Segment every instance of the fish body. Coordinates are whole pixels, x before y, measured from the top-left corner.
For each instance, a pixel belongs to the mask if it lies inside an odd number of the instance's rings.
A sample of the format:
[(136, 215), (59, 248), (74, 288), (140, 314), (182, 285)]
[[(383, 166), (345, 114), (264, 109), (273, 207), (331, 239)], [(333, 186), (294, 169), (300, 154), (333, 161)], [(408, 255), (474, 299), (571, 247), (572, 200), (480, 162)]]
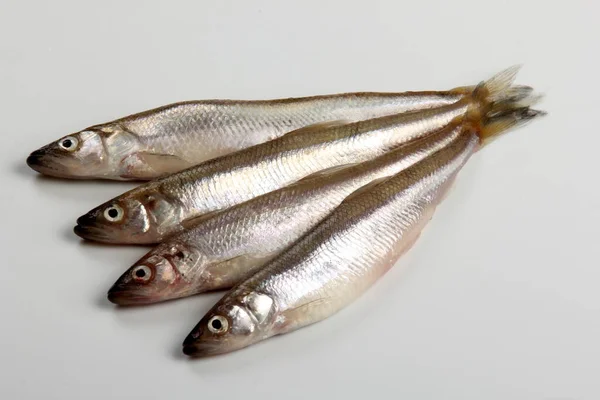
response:
[(288, 185), (316, 172), (347, 164), (364, 162), (412, 140), (422, 137), (443, 127), (475, 106), (471, 99), (466, 99), (451, 105), (423, 111), (399, 114), (347, 124), (330, 124), (326, 126), (312, 126), (289, 133), (282, 137), (229, 155), (214, 159), (175, 174), (142, 185), (96, 208), (78, 219), (75, 233), (86, 239), (115, 243), (158, 243), (173, 234), (184, 230), (183, 221), (202, 215), (227, 208)]
[(469, 114), (470, 119), (491, 112), (500, 112), (515, 101), (529, 95), (529, 88), (511, 86), (517, 71), (514, 67), (500, 73), (473, 89), (469, 95), (455, 103), (437, 108), (391, 115), (352, 123), (329, 122), (299, 129), (274, 140), (205, 162), (169, 176), (142, 185), (97, 207), (78, 219), (75, 233), (85, 239), (114, 243), (148, 244), (160, 242), (169, 236), (184, 230), (186, 220), (227, 208), (288, 185), (316, 172), (348, 164), (363, 162), (377, 157), (403, 144), (423, 137), (445, 126), (455, 119)]
[(410, 143), (365, 163), (348, 166), (326, 173), (320, 173), (302, 180), (297, 183), (263, 195), (199, 220), (192, 228), (168, 239), (144, 256), (123, 274), (111, 289), (108, 296), (111, 301), (120, 305), (145, 304), (188, 296), (193, 294), (232, 287), (250, 275), (293, 243), (323, 219), (353, 191), (373, 181), (392, 175), (421, 160), (450, 143), (462, 132), (462, 125), (460, 121), (421, 139)]
[(350, 93), (299, 98), (257, 101), (215, 100), (182, 102), (165, 106), (87, 128), (59, 139), (33, 152), (26, 160), (29, 166), (40, 173), (61, 178), (129, 180), (149, 180), (182, 170), (196, 164), (268, 141), (305, 126), (333, 120), (357, 121), (410, 111), (453, 104), (468, 95), (470, 88), (457, 88), (449, 91), (389, 93)]
[(275, 335), (284, 334), (325, 319), (352, 302), (379, 279), (415, 241), (459, 169), (477, 148), (478, 138), (470, 133), (432, 157), (405, 170), (368, 191), (352, 196), (338, 207), (332, 214), (294, 245), (251, 277), (227, 293), (196, 326), (184, 342), (184, 353), (194, 356), (209, 356), (242, 348)]
[(204, 316), (184, 341), (182, 350), (188, 355), (201, 357), (224, 353), (242, 348), (275, 335), (284, 334), (325, 319), (349, 304), (370, 287), (395, 264), (401, 254), (412, 246), (463, 165), (480, 146), (482, 139), (539, 114), (529, 110), (521, 110), (507, 121), (491, 125), (485, 130), (478, 126), (464, 126), (463, 131), (453, 142), (424, 159), (375, 186), (361, 189), (351, 195), (325, 219), (297, 242), (249, 278), (232, 289)]

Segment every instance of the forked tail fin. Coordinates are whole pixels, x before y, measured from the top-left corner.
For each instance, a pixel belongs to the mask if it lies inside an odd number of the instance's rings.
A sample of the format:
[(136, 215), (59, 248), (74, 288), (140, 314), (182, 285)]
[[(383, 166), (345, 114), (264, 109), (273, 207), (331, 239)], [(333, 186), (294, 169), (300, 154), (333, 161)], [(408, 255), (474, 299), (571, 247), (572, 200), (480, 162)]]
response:
[[(514, 85), (515, 78), (521, 66), (514, 66), (504, 70), (474, 87), (470, 87), (470, 95), (464, 100), (469, 102), (470, 106), (466, 116), (468, 120), (476, 120), (480, 119), (484, 125), (487, 118), (501, 114), (505, 114), (510, 111), (531, 106), (540, 101), (542, 96), (535, 93), (532, 87), (521, 85)], [(464, 92), (469, 89), (468, 87), (458, 88)]]
[(543, 96), (534, 92), (531, 86), (513, 85), (520, 66), (513, 66), (495, 75), (491, 78), (477, 85), (472, 92), (469, 109), (466, 116), (466, 120), (477, 121), (480, 127), (480, 135), (483, 143), (489, 142), (490, 139), (507, 130), (523, 124), (535, 118), (546, 114), (545, 112), (531, 109), (529, 108), (541, 100)]

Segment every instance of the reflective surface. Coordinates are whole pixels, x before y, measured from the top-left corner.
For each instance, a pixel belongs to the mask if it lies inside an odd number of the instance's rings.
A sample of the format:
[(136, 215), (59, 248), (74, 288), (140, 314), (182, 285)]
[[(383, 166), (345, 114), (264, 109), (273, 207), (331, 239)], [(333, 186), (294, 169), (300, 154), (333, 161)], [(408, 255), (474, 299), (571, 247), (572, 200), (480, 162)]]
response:
[(408, 111), (452, 104), (462, 97), (463, 90), (443, 92), (377, 93), (354, 93), (290, 99), (259, 101), (213, 100), (178, 103), (143, 112), (107, 123), (94, 126), (60, 139), (32, 153), (26, 163), (33, 169), (43, 174), (66, 178), (94, 178), (124, 180), (148, 180), (179, 171), (207, 160), (277, 138), (290, 131), (316, 123), (339, 120), (355, 121)]
[[(196, 226), (163, 242), (150, 252), (124, 273), (111, 289), (108, 296), (111, 301), (121, 305), (144, 304), (182, 297), (197, 293), (230, 287), (247, 277), (295, 241), (323, 219), (352, 192), (371, 182), (394, 174), (426, 157), (451, 142), (460, 134), (463, 126), (458, 123), (442, 130), (370, 161), (310, 177), (298, 183), (264, 195), (206, 218), (201, 218)], [(139, 268), (146, 268), (150, 270), (146, 276), (139, 278)]]
[[(347, 305), (363, 293), (397, 261), (398, 257), (414, 243), (458, 171), (478, 146), (479, 138), (467, 129), (456, 141), (420, 162), (370, 189), (354, 194), (348, 198), (320, 224), (261, 270), (226, 294), (208, 313), (188, 335), (183, 344), (184, 354), (201, 357), (225, 353), (242, 348), (272, 336), (287, 333), (329, 317)], [(227, 318), (228, 329), (215, 332), (211, 325), (214, 318)]]
[[(78, 219), (75, 233), (86, 239), (114, 243), (155, 243), (185, 228), (182, 224), (184, 220), (226, 208), (280, 188), (316, 172), (351, 163), (356, 163), (374, 158), (410, 140), (424, 136), (446, 125), (455, 118), (464, 114), (469, 107), (477, 108), (479, 104), (468, 98), (455, 104), (430, 110), (401, 114), (347, 124), (337, 123), (308, 127), (287, 134), (280, 138), (230, 155), (215, 159), (167, 177), (150, 182), (105, 203)], [(117, 221), (106, 220), (104, 212), (116, 205), (123, 209), (123, 216)]]

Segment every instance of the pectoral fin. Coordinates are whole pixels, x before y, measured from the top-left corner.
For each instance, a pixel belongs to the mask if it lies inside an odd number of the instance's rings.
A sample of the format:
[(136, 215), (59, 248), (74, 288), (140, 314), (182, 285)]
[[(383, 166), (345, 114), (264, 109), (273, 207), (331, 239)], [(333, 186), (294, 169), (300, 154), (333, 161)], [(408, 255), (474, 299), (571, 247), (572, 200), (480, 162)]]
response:
[(223, 260), (219, 260), (212, 264), (209, 264), (206, 268), (207, 273), (214, 277), (212, 290), (223, 289), (228, 289), (238, 284), (251, 276), (263, 267), (269, 261), (280, 253), (276, 250), (275, 252), (262, 254), (245, 254), (228, 259)]
[(298, 326), (302, 326), (307, 317), (306, 316), (312, 312), (310, 311), (325, 306), (331, 302), (331, 298), (327, 297), (316, 299), (280, 313), (282, 318), (279, 326), (277, 330), (278, 335), (294, 330)]
[(123, 173), (121, 177), (128, 179), (152, 179), (180, 171), (192, 165), (189, 162), (177, 156), (145, 152), (138, 152), (127, 157), (122, 161)]

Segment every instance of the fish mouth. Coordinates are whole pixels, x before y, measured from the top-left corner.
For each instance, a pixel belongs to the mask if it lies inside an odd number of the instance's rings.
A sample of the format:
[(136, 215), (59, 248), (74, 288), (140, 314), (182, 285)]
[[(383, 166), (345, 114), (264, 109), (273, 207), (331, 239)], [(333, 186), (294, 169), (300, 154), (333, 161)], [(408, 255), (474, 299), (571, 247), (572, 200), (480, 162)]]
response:
[(193, 358), (202, 358), (215, 356), (228, 353), (237, 349), (229, 349), (225, 346), (218, 344), (219, 343), (201, 342), (190, 343), (186, 344), (185, 341), (182, 347), (182, 352), (186, 355)]
[(46, 151), (42, 150), (36, 150), (29, 155), (26, 160), (27, 165), (32, 169), (37, 172), (44, 175), (59, 178), (78, 178), (68, 172), (66, 167), (55, 161), (54, 157)]
[(113, 286), (107, 293), (107, 298), (110, 302), (119, 306), (127, 306), (144, 305), (154, 303), (151, 297), (149, 297), (130, 291), (129, 291), (117, 286)]
[(27, 165), (32, 169), (37, 172), (45, 175), (56, 176), (60, 176), (60, 171), (56, 168), (52, 166), (56, 163), (50, 162), (46, 152), (40, 150), (36, 150), (29, 155), (26, 160)]
[[(226, 341), (218, 340), (214, 340), (210, 338), (203, 337), (201, 328), (196, 327), (185, 339), (182, 344), (182, 350), (185, 355), (195, 358), (209, 357), (228, 353), (238, 348), (231, 348)], [(203, 325), (201, 323), (197, 325)]]
[(192, 344), (186, 345), (184, 344), (182, 348), (183, 353), (188, 356), (197, 358), (198, 357), (203, 357), (203, 355), (199, 354), (196, 347)]
[(201, 324), (200, 322), (192, 331), (192, 332), (187, 335), (182, 344), (182, 350), (185, 355), (196, 358), (203, 357), (210, 355), (206, 350), (206, 346), (201, 345), (204, 344), (198, 340), (202, 337), (202, 330), (197, 326)]
[(197, 335), (192, 333), (187, 336), (182, 345), (182, 350), (185, 355), (195, 358), (199, 358), (206, 357), (213, 355), (220, 354), (216, 350), (216, 346), (210, 344), (205, 342), (201, 342), (197, 341)]
[(43, 153), (39, 151), (35, 151), (29, 155), (26, 160), (27, 165), (31, 168), (40, 173), (39, 169), (43, 169), (44, 165), (42, 161), (43, 155)]
[(100, 242), (105, 243), (114, 243), (106, 232), (102, 229), (97, 227), (81, 224), (78, 219), (78, 222), (73, 230), (75, 234), (83, 239), (87, 240)]
[(30, 168), (39, 173), (50, 177), (75, 180), (101, 178), (105, 176), (98, 170), (102, 167), (95, 164), (87, 163), (77, 158), (72, 154), (64, 154), (48, 145), (33, 152), (27, 157), (26, 162)]

